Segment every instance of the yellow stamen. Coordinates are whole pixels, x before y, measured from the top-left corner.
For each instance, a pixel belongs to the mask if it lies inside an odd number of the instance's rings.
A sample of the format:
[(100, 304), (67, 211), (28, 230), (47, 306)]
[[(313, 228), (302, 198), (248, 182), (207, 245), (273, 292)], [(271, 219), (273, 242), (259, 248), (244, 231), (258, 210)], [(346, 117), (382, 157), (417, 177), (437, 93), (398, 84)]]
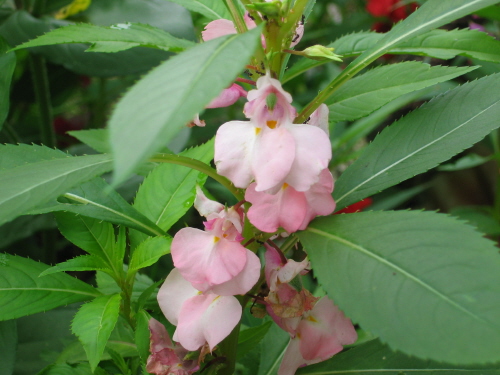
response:
[(306, 318), (306, 319), (312, 322), (317, 323), (319, 322), (311, 315)]
[(255, 134), (257, 135), (261, 132), (261, 128), (257, 128), (256, 126), (255, 130)]
[(287, 183), (284, 183), (282, 187), (283, 191), (284, 190), (289, 186)]
[(272, 129), (276, 128), (277, 122), (278, 121), (273, 120), (270, 120), (266, 121), (267, 126)]
[(221, 239), (219, 237), (214, 237), (214, 243), (216, 243)]

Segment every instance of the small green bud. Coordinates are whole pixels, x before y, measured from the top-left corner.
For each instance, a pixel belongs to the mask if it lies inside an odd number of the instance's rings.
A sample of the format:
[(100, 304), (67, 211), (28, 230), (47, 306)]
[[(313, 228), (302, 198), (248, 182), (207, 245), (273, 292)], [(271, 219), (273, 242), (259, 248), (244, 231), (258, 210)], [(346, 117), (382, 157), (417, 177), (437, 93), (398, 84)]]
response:
[(323, 61), (325, 60), (342, 61), (341, 56), (334, 53), (333, 54), (334, 48), (330, 48), (319, 45), (316, 45), (309, 47), (302, 51), (297, 53), (301, 55), (314, 60)]
[(266, 98), (266, 103), (268, 110), (272, 111), (274, 108), (277, 102), (277, 97), (275, 93), (270, 93)]
[(245, 6), (249, 9), (257, 11), (263, 15), (264, 15), (271, 18), (276, 18), (280, 16), (282, 7), (282, 2), (279, 0), (274, 0), (276, 1), (268, 2), (258, 2)]

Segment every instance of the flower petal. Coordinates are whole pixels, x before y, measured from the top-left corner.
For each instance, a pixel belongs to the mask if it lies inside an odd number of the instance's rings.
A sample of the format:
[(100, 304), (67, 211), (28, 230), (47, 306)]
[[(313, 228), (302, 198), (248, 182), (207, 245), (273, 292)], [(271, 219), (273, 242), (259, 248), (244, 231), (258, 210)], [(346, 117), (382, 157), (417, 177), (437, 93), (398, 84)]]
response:
[(232, 21), (224, 19), (219, 19), (211, 22), (207, 24), (205, 28), (202, 32), (202, 40), (206, 41), (222, 36), (232, 34), (236, 34), (236, 30), (234, 25)]
[(242, 87), (236, 84), (232, 84), (229, 88), (223, 90), (220, 95), (210, 102), (208, 106), (207, 104), (206, 108), (220, 108), (229, 106), (233, 104), (241, 97), (246, 97), (247, 93)]

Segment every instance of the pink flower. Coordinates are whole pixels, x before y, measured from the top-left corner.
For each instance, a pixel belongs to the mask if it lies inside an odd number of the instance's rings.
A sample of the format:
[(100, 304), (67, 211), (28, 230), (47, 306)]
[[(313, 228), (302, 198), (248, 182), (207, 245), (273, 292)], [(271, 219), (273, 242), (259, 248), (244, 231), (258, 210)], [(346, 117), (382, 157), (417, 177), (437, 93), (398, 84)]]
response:
[(326, 360), (339, 352), (343, 349), (343, 345), (353, 344), (357, 338), (356, 332), (351, 322), (333, 303), (330, 299), (324, 297), (315, 304), (313, 309), (305, 312), (296, 330), (296, 334), (292, 337), (284, 355), (282, 362), (278, 371), (278, 375), (293, 375), (298, 368), (303, 366), (320, 362)]
[(201, 293), (192, 286), (190, 282), (184, 279), (178, 269), (173, 269), (160, 289), (157, 297), (161, 309), (166, 318), (173, 324), (177, 326), (173, 339), (178, 342), (189, 351), (194, 351), (207, 343), (211, 351), (220, 342), (229, 335), (241, 318), (242, 308), (235, 296), (220, 296), (213, 293)]
[[(220, 19), (209, 22), (202, 33), (202, 40), (207, 41), (225, 35), (236, 34), (237, 31), (232, 21), (224, 19)], [(252, 29), (256, 27), (255, 23), (250, 17), (248, 13), (245, 13), (244, 20), (246, 24), (248, 29)]]
[(150, 340), (150, 355), (147, 361), (146, 369), (149, 373), (159, 375), (190, 375), (197, 371), (199, 367), (196, 360), (189, 360), (185, 361), (184, 358), (188, 351), (181, 346), (173, 344), (164, 326), (160, 322), (153, 318), (149, 320)]
[(229, 88), (223, 90), (221, 94), (210, 103), (206, 108), (220, 108), (229, 106), (233, 104), (241, 97), (246, 97), (247, 93), (242, 87), (238, 85), (233, 83)]
[(245, 199), (252, 204), (247, 214), (250, 221), (256, 228), (264, 232), (273, 233), (280, 227), (284, 228), (288, 233), (292, 233), (298, 230), (302, 230), (306, 228), (310, 221), (319, 215), (329, 215), (335, 210), (335, 203), (331, 195), (333, 188), (333, 177), (327, 168), (321, 172), (319, 181), (312, 185), (309, 190), (302, 192), (298, 192), (292, 187), (284, 184), (277, 194), (272, 195), (265, 192), (259, 192), (255, 190), (255, 183), (251, 184), (246, 190)]
[(285, 183), (291, 186), (298, 191), (305, 191), (318, 181), (321, 171), (326, 168), (331, 157), (331, 148), (328, 135), (317, 126), (305, 124), (299, 125), (291, 123), (291, 118), (295, 115), (295, 111), (289, 103), (292, 98), (282, 90), (279, 81), (266, 76), (260, 78), (257, 82), (258, 89), (249, 92), (248, 97), (251, 101), (245, 107), (245, 113), (252, 121), (233, 121), (223, 124), (217, 132), (215, 143), (215, 163), (219, 174), (226, 176), (238, 187), (245, 188), (255, 179), (255, 191), (266, 191), (272, 194), (277, 193)]

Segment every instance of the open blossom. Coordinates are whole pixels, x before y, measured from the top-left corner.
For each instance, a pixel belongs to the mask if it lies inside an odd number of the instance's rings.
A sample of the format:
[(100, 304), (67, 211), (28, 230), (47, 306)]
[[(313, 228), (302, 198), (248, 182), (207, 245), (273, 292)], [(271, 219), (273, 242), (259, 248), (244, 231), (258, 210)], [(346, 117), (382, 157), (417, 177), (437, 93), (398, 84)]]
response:
[(308, 124), (293, 124), (290, 118), (295, 116), (295, 111), (289, 102), (289, 94), (282, 91), (279, 81), (264, 75), (257, 82), (258, 89), (249, 92), (248, 97), (253, 99), (245, 107), (245, 113), (251, 121), (231, 121), (222, 125), (217, 132), (215, 143), (215, 162), (218, 173), (227, 177), (238, 187), (245, 188), (255, 180), (255, 191), (266, 191), (274, 195), (285, 183), (299, 191), (306, 191), (319, 180), (320, 174), (328, 165), (331, 155), (331, 149), (329, 137), (320, 127)]
[(172, 338), (188, 350), (193, 351), (208, 343), (210, 351), (231, 332), (241, 318), (242, 308), (235, 296), (221, 296), (211, 292), (203, 293), (194, 288), (189, 281), (183, 278), (178, 269), (173, 269), (160, 289), (157, 297), (161, 310), (171, 324), (178, 326)]

